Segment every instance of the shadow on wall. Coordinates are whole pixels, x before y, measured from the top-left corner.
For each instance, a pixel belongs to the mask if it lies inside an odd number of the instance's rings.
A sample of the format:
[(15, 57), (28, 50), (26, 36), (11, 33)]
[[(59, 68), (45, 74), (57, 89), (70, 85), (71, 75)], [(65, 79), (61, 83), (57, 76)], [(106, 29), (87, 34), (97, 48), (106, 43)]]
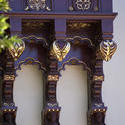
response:
[(41, 125), (41, 113), (43, 105), (43, 81), (42, 76), (43, 76), (41, 72), (36, 65), (32, 66), (33, 65), (23, 65), (21, 70), (17, 71), (17, 75), (18, 75), (15, 80), (14, 87), (14, 97), (15, 105), (18, 107), (16, 121), (17, 125)]

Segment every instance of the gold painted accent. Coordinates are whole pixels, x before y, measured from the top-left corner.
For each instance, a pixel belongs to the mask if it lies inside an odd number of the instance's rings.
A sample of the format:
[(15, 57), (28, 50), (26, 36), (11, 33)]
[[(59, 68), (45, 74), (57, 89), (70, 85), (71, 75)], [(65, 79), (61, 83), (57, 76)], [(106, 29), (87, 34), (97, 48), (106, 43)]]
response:
[(106, 41), (102, 41), (100, 44), (100, 49), (102, 58), (106, 61), (109, 61), (111, 59), (115, 52), (117, 48), (117, 44), (115, 42), (108, 40), (104, 40)]
[(16, 60), (20, 57), (23, 52), (25, 48), (25, 43), (23, 41), (20, 43), (14, 43), (14, 47), (10, 48), (9, 51), (13, 58)]
[(57, 75), (48, 75), (48, 81), (58, 81), (59, 80), (59, 76)]
[(13, 75), (4, 75), (4, 80), (6, 81), (10, 81), (8, 80), (14, 81), (15, 80), (15, 76)]
[(92, 39), (86, 38), (84, 38), (80, 36), (76, 36), (72, 37), (66, 38), (66, 40), (72, 40), (77, 39), (84, 40), (88, 40), (92, 47), (93, 46), (94, 46), (91, 40)]
[(77, 23), (79, 22), (74, 23), (76, 22), (70, 22), (72, 23), (68, 23), (68, 28), (71, 29), (82, 29), (80, 28), (84, 29), (82, 28), (87, 28), (91, 26), (91, 24), (89, 23), (81, 22)]
[(93, 77), (93, 81), (104, 81), (104, 76), (100, 76), (94, 75)]
[(36, 39), (45, 41), (46, 45), (48, 45), (48, 43), (47, 43), (45, 38), (41, 37), (38, 37), (34, 35), (28, 35), (30, 36), (22, 37), (21, 36), (22, 41), (24, 39), (31, 39), (33, 37)]
[(86, 70), (90, 72), (91, 70), (87, 65), (87, 64), (75, 57), (73, 57), (63, 63), (62, 66), (57, 70), (60, 71), (64, 68), (64, 66), (70, 62), (72, 61), (70, 60), (75, 60), (82, 65), (83, 65)]
[(62, 61), (66, 56), (69, 52), (70, 50), (70, 43), (68, 42), (67, 41), (63, 48), (61, 48), (55, 43), (58, 41), (54, 41), (53, 44), (51, 52), (51, 55), (52, 53), (55, 57), (56, 55), (56, 58), (60, 61)]
[(60, 109), (57, 109), (57, 113), (59, 110)]
[[(44, 67), (42, 67), (42, 63), (40, 61), (36, 60), (35, 59), (31, 57), (27, 57), (25, 60), (21, 61), (20, 61), (15, 69), (16, 71), (20, 66), (20, 65), (25, 63), (26, 61), (31, 59), (30, 63), (29, 61), (28, 61), (31, 65), (33, 63), (40, 64), (41, 68), (42, 69), (46, 71), (46, 68)], [(32, 60), (32, 63), (31, 62)]]

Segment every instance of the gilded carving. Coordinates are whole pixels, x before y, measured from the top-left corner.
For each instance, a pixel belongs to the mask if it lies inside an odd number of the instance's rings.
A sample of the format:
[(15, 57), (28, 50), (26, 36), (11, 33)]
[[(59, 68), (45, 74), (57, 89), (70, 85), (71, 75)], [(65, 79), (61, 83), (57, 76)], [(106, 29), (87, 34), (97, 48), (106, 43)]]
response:
[(62, 61), (66, 56), (69, 52), (70, 50), (70, 43), (68, 42), (64, 42), (64, 46), (63, 47), (59, 46), (59, 45), (58, 41), (54, 41), (53, 44), (51, 52), (51, 54), (55, 56), (58, 60), (58, 61)]
[(15, 76), (13, 75), (4, 75), (4, 80), (6, 81), (10, 81), (8, 80), (13, 81), (15, 80)]
[(106, 61), (109, 61), (111, 59), (115, 52), (117, 48), (117, 45), (114, 41), (110, 40), (105, 40), (101, 42), (100, 45), (100, 49), (102, 58)]
[(57, 75), (48, 75), (48, 81), (58, 81), (59, 80), (59, 76)]
[(23, 41), (20, 43), (16, 43), (15, 42), (14, 47), (10, 48), (9, 51), (12, 56), (14, 59), (15, 60), (17, 60), (22, 54), (25, 49), (25, 43)]
[(94, 75), (93, 77), (93, 81), (104, 81), (104, 76), (100, 76)]

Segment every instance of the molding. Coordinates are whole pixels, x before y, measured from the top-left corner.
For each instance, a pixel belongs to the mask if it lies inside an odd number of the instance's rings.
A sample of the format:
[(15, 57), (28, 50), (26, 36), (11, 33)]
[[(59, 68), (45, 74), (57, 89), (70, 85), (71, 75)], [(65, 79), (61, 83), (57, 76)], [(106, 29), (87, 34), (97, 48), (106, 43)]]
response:
[(59, 73), (61, 70), (65, 70), (65, 65), (79, 65), (79, 64), (83, 65), (83, 68), (89, 72), (91, 72), (91, 70), (87, 65), (86, 63), (82, 61), (75, 57), (73, 57), (67, 60), (68, 61), (63, 62), (62, 66), (58, 69)]
[(97, 19), (95, 20), (102, 19), (115, 19), (115, 18), (117, 15), (117, 13), (100, 13), (88, 14), (83, 12), (83, 14), (79, 13), (78, 12), (74, 13), (67, 12), (66, 14), (62, 13), (58, 13), (54, 14), (51, 12), (52, 13), (47, 12), (49, 13), (45, 12), (47, 13), (42, 12), (44, 13), (38, 12), (32, 12), (34, 13), (28, 12), (30, 13), (26, 12), (17, 12), (19, 13), (15, 12), (10, 12), (12, 13), (4, 13), (4, 15), (6, 15), (10, 17), (12, 16), (13, 18), (13, 16), (24, 18), (30, 17), (34, 17), (35, 16), (36, 18), (47, 19), (63, 18), (73, 19), (77, 20), (75, 19)]
[(17, 70), (21, 70), (21, 65), (30, 64), (31, 65), (35, 65), (35, 64), (39, 65), (40, 70), (46, 71), (46, 69), (39, 60), (37, 60), (31, 57), (27, 57), (25, 60), (21, 60), (17, 65), (15, 68), (16, 72)]

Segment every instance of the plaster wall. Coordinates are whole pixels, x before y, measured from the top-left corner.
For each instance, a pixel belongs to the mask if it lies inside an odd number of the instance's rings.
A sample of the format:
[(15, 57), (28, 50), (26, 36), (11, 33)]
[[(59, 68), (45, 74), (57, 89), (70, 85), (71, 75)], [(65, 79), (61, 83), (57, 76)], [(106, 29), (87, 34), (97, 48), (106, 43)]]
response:
[(123, 0), (113, 0), (114, 10), (114, 12), (118, 12), (118, 17), (115, 19), (114, 24), (114, 42), (115, 40), (118, 44), (118, 47), (117, 51), (110, 62), (106, 63), (104, 63), (104, 66), (105, 80), (103, 84), (103, 100), (106, 106), (108, 106), (108, 110), (106, 116), (106, 125), (124, 125), (125, 123), (125, 113), (124, 115), (125, 109), (125, 97), (124, 99), (125, 91), (125, 85), (124, 81), (125, 77), (125, 5), (125, 1)]
[(24, 65), (23, 67), (22, 65), (22, 70), (17, 71), (17, 75), (18, 75), (15, 80), (14, 85), (14, 97), (15, 105), (18, 107), (16, 121), (17, 125), (41, 125), (41, 114), (43, 103), (43, 85), (42, 74), (38, 67), (34, 65), (35, 66), (28, 65)]
[(62, 71), (61, 74), (62, 76), (57, 84), (57, 97), (60, 107), (61, 105), (60, 120), (60, 124), (63, 125), (87, 125), (87, 109), (88, 105), (87, 100), (88, 100), (87, 93), (87, 72), (83, 70), (83, 66), (77, 66), (71, 65), (73, 66), (66, 66), (65, 71)]

